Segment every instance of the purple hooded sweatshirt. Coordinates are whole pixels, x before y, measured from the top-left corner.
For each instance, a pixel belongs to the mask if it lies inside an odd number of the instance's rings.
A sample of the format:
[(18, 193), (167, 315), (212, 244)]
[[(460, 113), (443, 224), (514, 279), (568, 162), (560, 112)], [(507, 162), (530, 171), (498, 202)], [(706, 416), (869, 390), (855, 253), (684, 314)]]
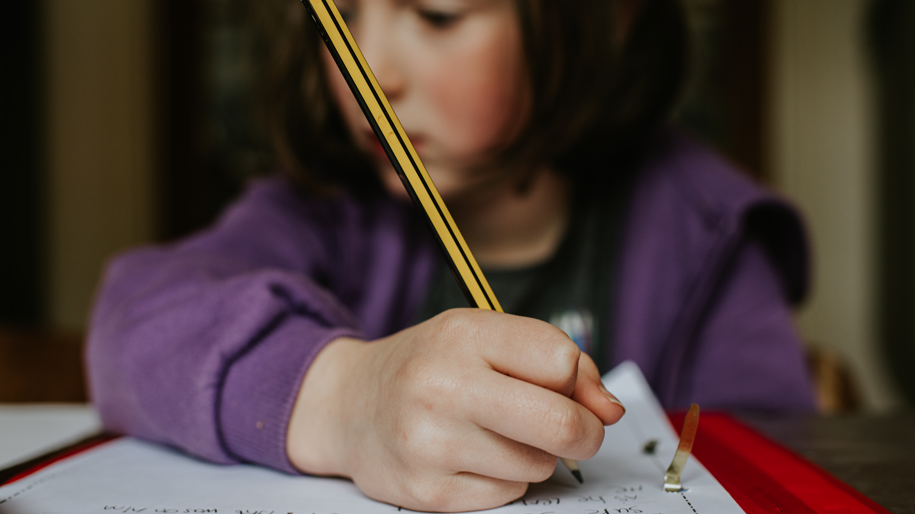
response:
[[(91, 395), (108, 429), (179, 447), (194, 455), (219, 463), (252, 462), (295, 473), (286, 455), (286, 430), (298, 389), (311, 362), (326, 344), (342, 335), (373, 340), (405, 328), (415, 314), (430, 282), (438, 251), (414, 209), (387, 198), (359, 201), (346, 195), (328, 200), (303, 200), (284, 179), (257, 180), (212, 228), (175, 244), (141, 249), (119, 256), (108, 265), (91, 320), (87, 356)], [(620, 244), (613, 301), (611, 364), (631, 359), (638, 364), (666, 408), (682, 408), (695, 401), (705, 408), (812, 410), (813, 396), (789, 305), (804, 297), (807, 277), (807, 252), (802, 225), (793, 208), (736, 172), (702, 146), (676, 131), (669, 131), (641, 171), (630, 196)]]

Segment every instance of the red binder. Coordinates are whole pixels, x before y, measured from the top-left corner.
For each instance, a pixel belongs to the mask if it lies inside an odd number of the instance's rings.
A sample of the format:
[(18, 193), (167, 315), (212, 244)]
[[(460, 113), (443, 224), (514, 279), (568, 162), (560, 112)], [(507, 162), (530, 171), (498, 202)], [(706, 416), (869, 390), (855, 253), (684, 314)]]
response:
[[(890, 514), (887, 510), (809, 461), (725, 414), (713, 413), (702, 415), (692, 453), (726, 489), (747, 514), (791, 513), (796, 514), (832, 513), (839, 514)], [(671, 421), (675, 427), (682, 427), (685, 414), (671, 415)]]

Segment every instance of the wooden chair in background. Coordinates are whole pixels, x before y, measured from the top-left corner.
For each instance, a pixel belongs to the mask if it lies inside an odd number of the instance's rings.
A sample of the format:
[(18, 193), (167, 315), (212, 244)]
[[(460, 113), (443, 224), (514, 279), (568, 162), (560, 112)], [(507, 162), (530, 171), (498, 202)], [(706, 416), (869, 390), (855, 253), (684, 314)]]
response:
[(819, 413), (830, 414), (849, 413), (857, 411), (861, 408), (861, 398), (858, 387), (850, 368), (842, 357), (834, 351), (814, 345), (807, 345), (807, 364), (814, 382)]

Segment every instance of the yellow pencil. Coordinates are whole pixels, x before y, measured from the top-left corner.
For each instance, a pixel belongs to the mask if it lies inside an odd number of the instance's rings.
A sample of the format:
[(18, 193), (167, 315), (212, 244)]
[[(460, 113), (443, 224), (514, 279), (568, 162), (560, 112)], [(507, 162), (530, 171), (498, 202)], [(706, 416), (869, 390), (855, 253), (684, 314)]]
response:
[[(302, 0), (371, 126), (414, 203), (421, 209), (462, 291), (470, 304), (478, 308), (504, 312), (412, 145), (336, 7), (333, 0)], [(582, 479), (577, 463), (570, 459), (561, 459), (580, 483)]]

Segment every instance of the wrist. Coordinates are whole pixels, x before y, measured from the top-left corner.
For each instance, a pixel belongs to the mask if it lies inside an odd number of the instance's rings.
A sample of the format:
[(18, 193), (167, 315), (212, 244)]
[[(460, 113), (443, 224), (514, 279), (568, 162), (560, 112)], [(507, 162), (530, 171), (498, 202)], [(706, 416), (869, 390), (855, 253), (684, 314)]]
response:
[(347, 389), (360, 374), (352, 372), (367, 348), (365, 341), (345, 337), (333, 340), (319, 353), (306, 373), (302, 383), (290, 418), (286, 441), (287, 455), (293, 466), (306, 474), (348, 476), (346, 461), (349, 408), (356, 399), (347, 394)]

